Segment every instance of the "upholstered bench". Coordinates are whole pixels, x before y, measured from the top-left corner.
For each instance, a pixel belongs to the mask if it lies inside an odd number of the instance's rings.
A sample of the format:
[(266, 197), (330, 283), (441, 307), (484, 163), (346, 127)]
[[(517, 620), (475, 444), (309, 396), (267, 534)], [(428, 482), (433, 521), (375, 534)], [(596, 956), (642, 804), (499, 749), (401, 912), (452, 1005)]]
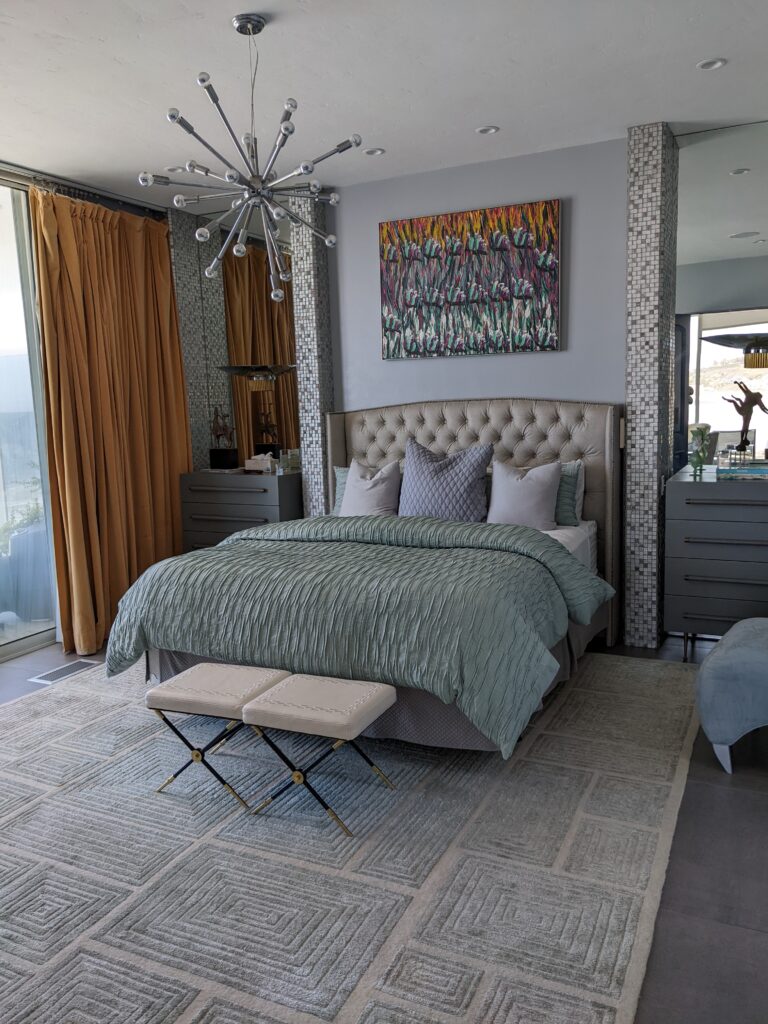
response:
[[(158, 788), (162, 791), (193, 763), (201, 764), (246, 808), (247, 803), (210, 763), (206, 756), (219, 748), (246, 725), (278, 756), (291, 774), (288, 781), (275, 787), (253, 811), (257, 814), (294, 785), (302, 785), (347, 835), (353, 834), (307, 779), (307, 775), (347, 743), (389, 787), (392, 783), (355, 742), (356, 738), (396, 700), (396, 689), (388, 684), (310, 675), (292, 675), (284, 671), (263, 668), (205, 663), (195, 666), (146, 692), (146, 703), (190, 751), (190, 759)], [(267, 730), (280, 730), (325, 737), (335, 741), (305, 766), (296, 765)], [(197, 748), (167, 716), (166, 712), (208, 716), (227, 720), (227, 725), (203, 746)]]
[(747, 733), (768, 724), (768, 618), (752, 618), (737, 622), (719, 642), (703, 662), (697, 675), (697, 707), (703, 730), (713, 746), (715, 754), (727, 773), (732, 773), (730, 746)]

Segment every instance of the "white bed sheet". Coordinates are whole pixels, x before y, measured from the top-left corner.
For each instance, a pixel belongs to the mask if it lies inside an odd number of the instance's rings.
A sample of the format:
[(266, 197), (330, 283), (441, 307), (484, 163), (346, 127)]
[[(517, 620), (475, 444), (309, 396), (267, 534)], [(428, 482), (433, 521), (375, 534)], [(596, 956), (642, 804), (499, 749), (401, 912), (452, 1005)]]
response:
[(561, 526), (551, 531), (542, 531), (559, 542), (593, 573), (597, 574), (597, 524), (593, 521), (582, 521), (576, 526)]

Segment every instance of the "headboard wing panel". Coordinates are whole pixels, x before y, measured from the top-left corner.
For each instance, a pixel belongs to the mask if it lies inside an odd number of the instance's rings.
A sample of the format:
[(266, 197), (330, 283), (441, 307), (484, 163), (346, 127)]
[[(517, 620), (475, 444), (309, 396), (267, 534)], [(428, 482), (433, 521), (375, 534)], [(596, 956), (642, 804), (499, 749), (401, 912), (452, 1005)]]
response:
[[(500, 398), (422, 402), (328, 414), (328, 466), (330, 493), (333, 497), (335, 485), (333, 466), (348, 466), (353, 458), (373, 468), (404, 459), (407, 440), (412, 438), (436, 453), (451, 453), (482, 442), (494, 444), (494, 458), (521, 467), (529, 467), (557, 460), (582, 459), (585, 465), (585, 491), (584, 518), (598, 523), (598, 568), (604, 578), (618, 590), (620, 567), (619, 535), (620, 513), (620, 461), (619, 448), (620, 406), (600, 403), (519, 398)], [(613, 637), (617, 631), (616, 611), (614, 603)]]

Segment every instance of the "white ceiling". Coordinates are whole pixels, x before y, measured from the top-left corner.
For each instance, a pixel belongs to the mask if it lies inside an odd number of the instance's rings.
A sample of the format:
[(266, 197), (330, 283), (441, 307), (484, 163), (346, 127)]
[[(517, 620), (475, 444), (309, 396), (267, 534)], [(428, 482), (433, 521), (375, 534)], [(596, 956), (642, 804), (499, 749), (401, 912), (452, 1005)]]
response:
[[(768, 124), (760, 124), (680, 137), (678, 237), (678, 264), (738, 258), (768, 256), (768, 242), (755, 244), (755, 238), (731, 239), (730, 234), (747, 231), (759, 231), (758, 237), (768, 239)], [(731, 176), (730, 170), (750, 167), (749, 174)]]
[[(387, 155), (372, 159), (356, 149), (322, 165), (324, 184), (341, 185), (620, 137), (630, 124), (667, 120), (681, 128), (761, 119), (766, 115), (768, 4), (762, 0), (476, 0), (266, 0), (254, 2), (271, 20), (259, 39), (260, 69), (257, 84), (257, 130), (270, 143), (285, 96), (297, 98), (296, 131), (279, 166), (310, 158), (356, 130), (368, 146), (385, 146)], [(247, 42), (229, 26), (237, 5), (189, 0), (4, 0), (0, 14), (0, 64), (3, 86), (0, 125), (0, 159), (62, 175), (143, 200), (151, 196), (136, 184), (135, 173), (205, 156), (188, 137), (165, 121), (166, 108), (176, 106), (203, 133), (225, 145), (223, 132), (195, 79), (200, 70), (208, 71), (234, 123), (244, 131), (247, 111)], [(721, 71), (702, 73), (694, 68), (697, 60), (717, 54), (730, 58)], [(496, 136), (477, 136), (472, 129), (487, 122), (503, 128)], [(155, 202), (168, 201), (169, 194), (153, 190)]]

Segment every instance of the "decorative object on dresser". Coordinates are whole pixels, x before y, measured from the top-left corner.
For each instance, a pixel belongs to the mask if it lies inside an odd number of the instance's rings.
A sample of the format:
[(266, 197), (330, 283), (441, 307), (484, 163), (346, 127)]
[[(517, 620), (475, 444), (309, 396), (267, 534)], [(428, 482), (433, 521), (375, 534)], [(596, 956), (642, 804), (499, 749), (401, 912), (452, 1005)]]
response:
[(742, 418), (742, 424), (740, 438), (736, 450), (740, 452), (746, 452), (749, 446), (749, 435), (750, 423), (753, 412), (756, 407), (768, 414), (768, 410), (763, 401), (762, 393), (751, 391), (743, 382), (738, 380), (733, 382), (739, 387), (743, 396), (734, 396), (722, 399), (728, 403), (733, 405)]
[(189, 551), (215, 545), (234, 532), (250, 527), (302, 517), (302, 498), (301, 473), (264, 474), (246, 473), (239, 469), (226, 472), (204, 471), (188, 473), (181, 476), (182, 517), (184, 550)]
[(234, 436), (234, 429), (229, 422), (229, 413), (214, 405), (211, 423), (211, 434), (212, 446), (209, 453), (211, 469), (217, 470), (232, 469), (236, 468), (238, 463), (238, 451), (235, 445)]
[(559, 347), (560, 200), (545, 201), (385, 222), (379, 225), (382, 333), (382, 358), (389, 359), (543, 351), (557, 351)]
[(732, 773), (731, 747), (738, 739), (752, 731), (768, 725), (768, 678), (765, 665), (768, 660), (768, 618), (749, 618), (736, 623), (703, 662), (697, 677), (697, 707), (703, 731), (712, 744), (715, 754), (726, 772)]
[(706, 466), (700, 479), (695, 479), (692, 468), (686, 466), (666, 483), (666, 561), (664, 607), (664, 629), (669, 632), (682, 632), (684, 637), (683, 660), (687, 660), (689, 638), (698, 634), (721, 636), (735, 623), (745, 618), (768, 615), (768, 480), (717, 480), (715, 467)]
[(692, 469), (695, 478), (700, 478), (703, 468), (707, 461), (709, 444), (710, 432), (709, 426), (705, 424), (700, 424), (690, 428), (690, 441), (691, 449), (689, 459), (689, 464)]

